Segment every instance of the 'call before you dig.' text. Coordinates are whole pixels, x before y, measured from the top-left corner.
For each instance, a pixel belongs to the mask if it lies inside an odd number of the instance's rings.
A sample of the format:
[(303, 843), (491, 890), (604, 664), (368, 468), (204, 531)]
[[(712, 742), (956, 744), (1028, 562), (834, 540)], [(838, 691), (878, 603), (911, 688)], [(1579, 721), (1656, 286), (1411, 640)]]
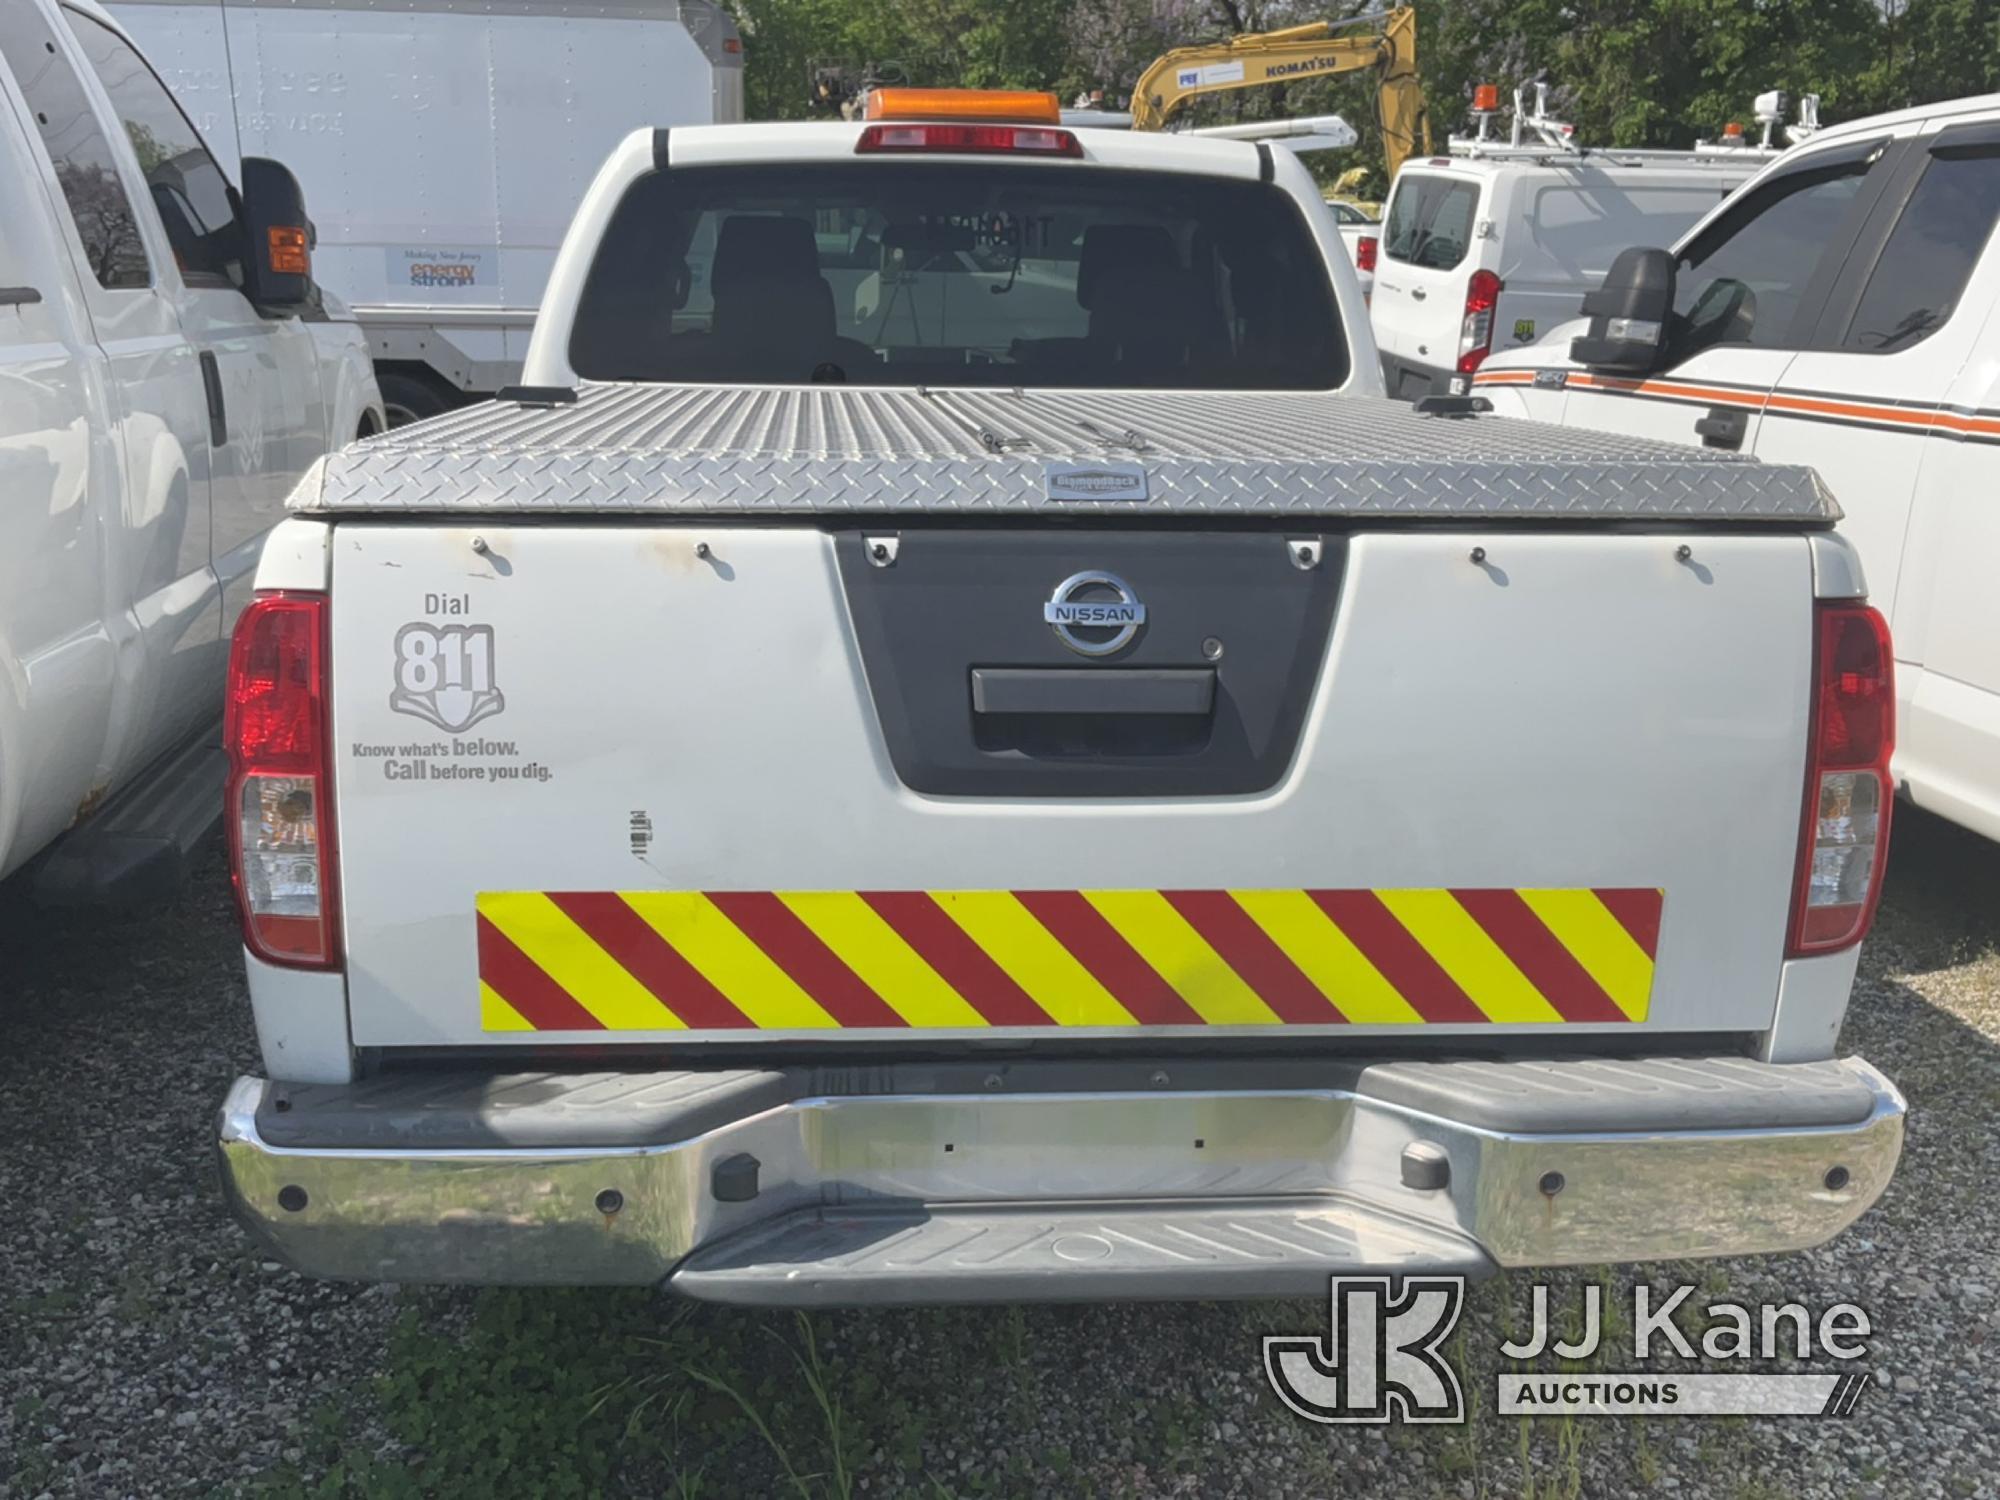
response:
[(537, 761), (521, 761), (515, 742), (478, 738), (452, 738), (421, 742), (379, 743), (352, 742), (351, 751), (354, 758), (380, 760), (384, 779), (393, 782), (549, 782), (553, 770)]

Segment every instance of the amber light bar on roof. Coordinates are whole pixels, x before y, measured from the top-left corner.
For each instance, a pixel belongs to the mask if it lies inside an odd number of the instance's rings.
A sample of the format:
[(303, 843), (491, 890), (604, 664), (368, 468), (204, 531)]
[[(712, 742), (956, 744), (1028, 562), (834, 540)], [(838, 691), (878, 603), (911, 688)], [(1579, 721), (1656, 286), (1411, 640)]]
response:
[(894, 87), (873, 89), (867, 96), (863, 118), (870, 121), (904, 120), (971, 121), (1055, 126), (1061, 123), (1060, 101), (1053, 92)]

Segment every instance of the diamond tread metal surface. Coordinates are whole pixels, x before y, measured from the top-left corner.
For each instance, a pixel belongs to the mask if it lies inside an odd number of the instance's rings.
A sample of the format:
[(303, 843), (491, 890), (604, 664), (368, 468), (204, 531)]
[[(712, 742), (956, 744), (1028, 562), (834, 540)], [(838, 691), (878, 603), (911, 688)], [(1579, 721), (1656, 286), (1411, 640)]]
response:
[(816, 1306), (893, 1303), (1085, 1300), (1101, 1297), (1324, 1295), (1329, 1275), (1367, 1273), (1484, 1275), (1493, 1267), (1471, 1241), (1339, 1199), (1295, 1200), (1193, 1205), (1151, 1202), (1121, 1204), (805, 1210), (778, 1217), (692, 1254), (669, 1278), (674, 1290), (700, 1299), (762, 1306)]
[[(325, 460), (289, 501), (299, 513), (811, 515), (878, 514), (1333, 517), (1663, 519), (1831, 524), (1840, 509), (1810, 468), (1761, 464), (1740, 455), (1503, 418), (1422, 416), (1401, 402), (1320, 394), (687, 387), (584, 383), (575, 403), (545, 408), (489, 402), (350, 446)], [(1115, 463), (1145, 467), (1148, 500), (1049, 500), (1043, 487), (1046, 464)]]

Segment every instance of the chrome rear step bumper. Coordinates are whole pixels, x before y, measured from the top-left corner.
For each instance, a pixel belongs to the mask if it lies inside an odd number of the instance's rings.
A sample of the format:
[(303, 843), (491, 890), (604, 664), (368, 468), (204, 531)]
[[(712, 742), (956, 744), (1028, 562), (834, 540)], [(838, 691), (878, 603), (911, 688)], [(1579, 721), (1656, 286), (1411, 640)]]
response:
[(369, 1281), (666, 1284), (696, 1298), (765, 1305), (1282, 1296), (1322, 1291), (1329, 1273), (1448, 1271), (1798, 1250), (1838, 1234), (1880, 1196), (1900, 1156), (1905, 1106), (1896, 1088), (1861, 1059), (1775, 1066), (1737, 1058), (1414, 1063), (1038, 1063), (579, 1075), (402, 1075), (345, 1087), (288, 1087), (244, 1077), (231, 1090), (220, 1117), (221, 1173), (238, 1216), (285, 1261), (308, 1274)]

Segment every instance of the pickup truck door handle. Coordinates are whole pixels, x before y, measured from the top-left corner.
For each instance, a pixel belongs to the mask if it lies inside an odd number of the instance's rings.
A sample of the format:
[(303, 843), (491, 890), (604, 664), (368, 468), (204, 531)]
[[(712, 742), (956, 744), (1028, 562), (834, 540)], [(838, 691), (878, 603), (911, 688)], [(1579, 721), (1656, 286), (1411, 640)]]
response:
[(0, 286), (0, 307), (16, 307), (26, 305), (37, 304), (43, 301), (43, 296), (37, 288), (30, 286)]
[(202, 350), (199, 359), (209, 418), (211, 446), (218, 448), (226, 444), (227, 435), (223, 388), (218, 363), (213, 352)]
[(1027, 669), (976, 667), (970, 672), (974, 712), (985, 714), (1165, 715), (1206, 715), (1212, 710), (1216, 675), (1212, 669)]
[(1740, 449), (1747, 432), (1748, 414), (1742, 407), (1715, 406), (1694, 423), (1694, 431), (1702, 437), (1704, 447), (1733, 450)]

